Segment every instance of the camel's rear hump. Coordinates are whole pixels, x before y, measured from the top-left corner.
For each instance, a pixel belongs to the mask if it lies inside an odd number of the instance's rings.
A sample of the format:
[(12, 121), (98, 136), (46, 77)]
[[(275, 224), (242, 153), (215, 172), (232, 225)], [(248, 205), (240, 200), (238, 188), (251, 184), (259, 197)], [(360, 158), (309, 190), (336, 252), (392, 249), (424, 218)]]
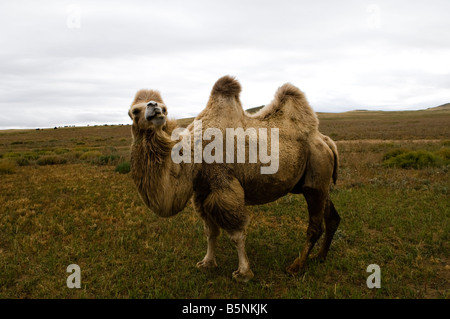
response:
[(289, 83), (286, 83), (279, 88), (276, 93), (274, 103), (276, 104), (283, 105), (287, 100), (292, 99), (305, 99), (304, 94), (296, 87)]
[(249, 116), (255, 119), (263, 120), (267, 120), (271, 119), (279, 122), (279, 125), (285, 125), (290, 126), (289, 123), (291, 123), (298, 128), (299, 132), (309, 134), (310, 132), (317, 131), (319, 122), (315, 113), (309, 104), (303, 92), (293, 85), (289, 83), (286, 83), (277, 90), (275, 94), (274, 99), (271, 103), (263, 108), (258, 112)]

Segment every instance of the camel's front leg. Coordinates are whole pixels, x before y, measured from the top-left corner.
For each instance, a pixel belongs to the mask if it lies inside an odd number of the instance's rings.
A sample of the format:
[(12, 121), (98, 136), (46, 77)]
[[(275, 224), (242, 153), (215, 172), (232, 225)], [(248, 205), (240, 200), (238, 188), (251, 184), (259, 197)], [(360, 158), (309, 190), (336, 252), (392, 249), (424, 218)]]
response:
[(245, 230), (240, 231), (230, 232), (230, 237), (237, 249), (239, 261), (239, 265), (237, 270), (233, 274), (233, 279), (239, 282), (246, 282), (253, 278), (254, 276), (253, 272), (251, 271), (249, 261), (245, 249), (245, 241), (246, 237)]
[(208, 219), (204, 219), (204, 229), (208, 244), (207, 245), (207, 252), (203, 260), (197, 263), (197, 268), (202, 269), (206, 269), (213, 268), (217, 267), (215, 256), (215, 252), (217, 239), (220, 234), (220, 229), (215, 223)]
[[(240, 282), (246, 282), (254, 276), (250, 268), (248, 258), (245, 249), (246, 227), (248, 223), (248, 216), (245, 207), (245, 196), (244, 191), (238, 180), (235, 177), (230, 179), (222, 177), (217, 180), (208, 180), (209, 184), (214, 182), (215, 186), (206, 197), (198, 196), (195, 202), (200, 209), (201, 215), (210, 232), (212, 228), (212, 224), (227, 231), (236, 247), (238, 252), (239, 262), (238, 270), (233, 273), (233, 278)], [(215, 243), (214, 231), (209, 236), (207, 230), (207, 236), (211, 238), (208, 242), (208, 252), (204, 259), (213, 258)], [(215, 171), (212, 171), (210, 176), (222, 176)]]

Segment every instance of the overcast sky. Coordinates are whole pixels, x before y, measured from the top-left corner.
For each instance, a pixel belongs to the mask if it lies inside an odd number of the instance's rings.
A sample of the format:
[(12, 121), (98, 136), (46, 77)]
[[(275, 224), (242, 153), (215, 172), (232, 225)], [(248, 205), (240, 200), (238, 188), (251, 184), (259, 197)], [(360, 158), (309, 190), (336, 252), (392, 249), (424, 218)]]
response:
[(195, 116), (204, 108), (213, 84), (221, 76), (229, 74), (237, 77), (243, 88), (241, 99), (246, 109), (271, 102), (277, 88), (287, 81), (304, 91), (313, 108), (319, 112), (341, 112), (355, 109), (392, 110), (422, 109), (450, 102), (450, 0), (406, 1), (247, 1), (243, 0), (173, 1), (10, 1), (0, 1), (0, 129), (50, 127), (57, 126), (131, 123), (127, 111), (136, 91), (142, 87), (160, 90), (171, 115), (176, 118)]

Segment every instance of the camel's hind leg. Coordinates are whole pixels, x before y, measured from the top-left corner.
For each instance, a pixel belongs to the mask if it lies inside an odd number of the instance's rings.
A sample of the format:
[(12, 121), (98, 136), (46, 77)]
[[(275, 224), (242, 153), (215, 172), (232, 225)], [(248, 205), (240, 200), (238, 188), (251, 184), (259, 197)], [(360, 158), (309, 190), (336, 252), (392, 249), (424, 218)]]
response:
[(286, 269), (290, 274), (294, 275), (305, 269), (308, 257), (315, 244), (323, 233), (323, 226), (324, 209), (326, 204), (327, 198), (326, 192), (319, 190), (307, 188), (304, 188), (303, 193), (308, 205), (309, 219), (309, 224), (307, 230), (307, 236), (305, 245), (301, 252), (301, 255), (294, 260), (294, 262)]
[[(327, 218), (333, 215), (328, 213), (335, 210), (330, 209), (332, 205), (329, 199), (329, 190), (333, 175), (334, 165), (335, 162), (333, 152), (323, 140), (320, 136), (315, 138), (311, 139), (309, 156), (304, 177), (301, 179), (302, 185), (293, 189), (297, 192), (301, 191), (303, 193), (308, 205), (309, 223), (307, 230), (307, 234), (306, 243), (300, 255), (287, 269), (288, 273), (295, 274), (305, 269), (308, 257), (315, 244), (323, 233), (324, 214)], [(332, 237), (328, 236), (325, 242), (327, 246), (322, 247), (325, 254), (329, 247), (327, 243)], [(329, 228), (330, 235), (335, 233), (331, 225)]]
[(321, 261), (325, 260), (331, 244), (334, 235), (340, 223), (340, 217), (333, 204), (331, 200), (332, 199), (328, 199), (326, 205), (324, 213), (325, 227), (325, 237), (319, 252), (312, 258)]

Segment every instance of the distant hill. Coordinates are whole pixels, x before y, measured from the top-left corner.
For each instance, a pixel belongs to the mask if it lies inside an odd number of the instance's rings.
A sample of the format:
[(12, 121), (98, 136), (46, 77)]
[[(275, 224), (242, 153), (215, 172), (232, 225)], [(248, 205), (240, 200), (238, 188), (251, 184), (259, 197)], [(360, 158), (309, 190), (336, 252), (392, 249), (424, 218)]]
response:
[[(450, 110), (450, 103), (447, 103), (442, 105), (425, 109), (426, 110), (434, 111), (433, 110), (439, 111)], [(382, 112), (384, 111), (371, 111), (363, 109), (358, 109), (354, 110), (345, 112), (344, 113), (352, 112), (350, 113), (369, 112)], [(250, 108), (246, 110), (249, 113), (255, 113), (265, 106), (264, 105), (262, 106), (261, 106)], [(327, 112), (315, 112), (319, 114), (325, 114), (329, 112)], [(386, 111), (384, 112), (389, 112), (390, 111)]]
[(265, 105), (261, 106), (250, 108), (246, 110), (248, 113), (255, 113), (260, 110), (260, 109), (264, 107), (264, 106)]
[(450, 110), (450, 103), (448, 103), (438, 106), (430, 108), (425, 109), (427, 110), (431, 110), (430, 111), (436, 110), (440, 111), (445, 110)]
[[(432, 114), (430, 112), (436, 116), (443, 114), (446, 115), (450, 112), (450, 102), (442, 105), (426, 109), (418, 110), (391, 111), (371, 110), (358, 109), (350, 111), (336, 113), (320, 112), (316, 112), (320, 120), (333, 120), (337, 119), (344, 120), (344, 119), (353, 120), (357, 118), (361, 119), (364, 118), (370, 119), (376, 117), (383, 118), (387, 118), (401, 116), (405, 117), (418, 116), (425, 113), (421, 112), (427, 112), (424, 114)], [(182, 127), (186, 127), (194, 120), (194, 116), (190, 118), (185, 118), (177, 120), (178, 125)], [(255, 113), (265, 106), (259, 106), (247, 109), (245, 110), (249, 113)]]

